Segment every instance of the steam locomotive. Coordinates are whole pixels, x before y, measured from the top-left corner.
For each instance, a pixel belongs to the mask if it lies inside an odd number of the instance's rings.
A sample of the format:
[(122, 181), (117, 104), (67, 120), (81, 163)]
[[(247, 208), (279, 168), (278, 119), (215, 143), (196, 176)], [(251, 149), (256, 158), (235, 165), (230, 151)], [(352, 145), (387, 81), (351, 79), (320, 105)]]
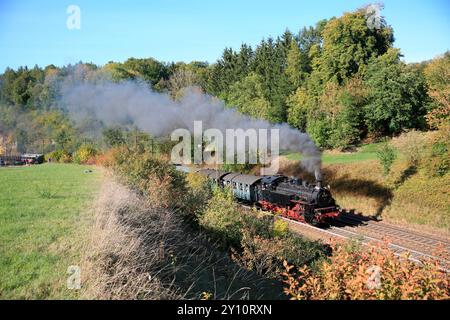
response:
[(289, 178), (283, 175), (263, 176), (259, 176), (208, 169), (202, 169), (196, 172), (206, 176), (211, 181), (221, 187), (229, 187), (237, 199), (257, 206), (263, 209), (285, 217), (291, 219), (314, 225), (325, 223), (331, 219), (335, 218), (340, 215), (340, 210), (332, 196), (330, 190), (321, 186), (321, 181), (317, 181), (315, 185), (295, 178)]

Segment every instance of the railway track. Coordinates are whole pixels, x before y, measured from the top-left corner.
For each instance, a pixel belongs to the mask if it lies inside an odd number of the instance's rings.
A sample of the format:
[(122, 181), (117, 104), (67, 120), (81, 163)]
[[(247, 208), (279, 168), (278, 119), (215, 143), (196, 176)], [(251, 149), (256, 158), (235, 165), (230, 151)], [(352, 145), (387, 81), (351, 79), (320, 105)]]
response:
[(400, 256), (404, 255), (405, 253), (409, 253), (409, 260), (419, 263), (422, 259), (431, 258), (440, 261), (442, 269), (447, 272), (450, 272), (450, 260), (448, 258), (441, 258), (432, 254), (432, 251), (428, 251), (423, 247), (416, 247), (416, 249), (402, 245), (397, 239), (390, 239), (388, 235), (381, 235), (377, 237), (370, 236), (359, 231), (333, 226), (326, 229), (320, 228), (300, 222), (291, 220), (283, 217), (279, 217), (286, 221), (290, 226), (292, 230), (301, 233), (305, 229), (307, 235), (315, 234), (320, 236), (317, 238), (326, 239), (355, 239), (366, 245), (371, 245), (388, 240), (388, 248), (393, 251), (395, 255)]
[[(406, 253), (410, 253), (408, 259), (418, 263), (424, 259), (431, 258), (440, 261), (442, 269), (447, 272), (450, 272), (450, 240), (439, 236), (423, 234), (396, 226), (380, 221), (361, 216), (356, 216), (345, 213), (331, 225), (326, 228), (321, 228), (282, 217), (278, 217), (284, 220), (289, 224), (291, 230), (309, 237), (326, 241), (333, 239), (355, 239), (365, 245), (373, 245), (378, 243), (387, 242), (389, 249), (393, 251), (395, 255), (402, 256)], [(442, 257), (437, 256), (434, 252), (439, 248), (446, 253)], [(243, 207), (252, 208), (249, 206), (243, 205)]]
[(359, 216), (346, 214), (345, 213), (339, 217), (338, 221), (344, 222), (345, 224), (355, 226), (361, 224), (367, 229), (378, 231), (391, 234), (395, 236), (403, 237), (415, 242), (432, 246), (437, 246), (442, 245), (448, 250), (450, 250), (450, 239), (442, 237), (435, 235), (426, 234), (411, 230), (406, 229), (389, 223), (368, 218)]
[(433, 236), (418, 233), (418, 232), (400, 228), (383, 222), (378, 222), (373, 220), (363, 224), (356, 222), (354, 217), (343, 214), (331, 228), (335, 230), (341, 229), (381, 241), (387, 240), (388, 241), (409, 249), (411, 252), (416, 251), (422, 252), (429, 256), (433, 255), (433, 252), (439, 249), (445, 253), (446, 260), (450, 261), (450, 244), (449, 240)]

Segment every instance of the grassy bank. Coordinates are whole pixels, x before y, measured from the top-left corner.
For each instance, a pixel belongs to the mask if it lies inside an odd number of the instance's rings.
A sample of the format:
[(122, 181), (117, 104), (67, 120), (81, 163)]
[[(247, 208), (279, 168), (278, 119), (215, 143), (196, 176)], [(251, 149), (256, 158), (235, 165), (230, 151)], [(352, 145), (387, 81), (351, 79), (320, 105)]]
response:
[[(377, 159), (376, 153), (381, 143), (374, 143), (361, 146), (350, 152), (325, 151), (323, 154), (322, 161), (325, 164), (353, 163), (358, 162)], [(286, 152), (281, 154), (289, 160), (298, 161), (302, 158), (299, 152)]]
[[(90, 202), (94, 196), (100, 180), (100, 172), (95, 168), (70, 164), (45, 164), (30, 167), (0, 168), (0, 298), (6, 299), (27, 298), (37, 299), (72, 298), (76, 296), (76, 292), (66, 289), (67, 271), (68, 265), (77, 265), (78, 251), (85, 226), (83, 222), (89, 215)], [(84, 173), (88, 169), (93, 169), (93, 173)]]

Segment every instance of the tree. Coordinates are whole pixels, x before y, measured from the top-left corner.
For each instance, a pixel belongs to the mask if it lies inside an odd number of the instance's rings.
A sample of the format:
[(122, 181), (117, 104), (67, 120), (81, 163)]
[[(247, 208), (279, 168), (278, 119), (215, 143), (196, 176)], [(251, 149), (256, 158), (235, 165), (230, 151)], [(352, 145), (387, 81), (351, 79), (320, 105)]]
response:
[(156, 86), (163, 80), (167, 80), (169, 76), (168, 66), (152, 58), (142, 59), (130, 58), (122, 64), (117, 64), (113, 65), (114, 70), (116, 79), (143, 79), (153, 87), (158, 90), (162, 88)]
[(298, 45), (295, 41), (292, 41), (289, 49), (287, 55), (286, 64), (287, 62), (286, 69), (286, 73), (287, 75), (293, 90), (297, 89), (302, 83), (306, 79), (308, 72), (308, 63), (304, 53), (300, 49)]
[(240, 112), (256, 118), (269, 119), (270, 103), (265, 98), (263, 93), (261, 76), (255, 73), (250, 73), (247, 77), (233, 84), (230, 88), (227, 98), (228, 104), (231, 106), (235, 106)]
[(330, 122), (327, 118), (325, 114), (321, 113), (315, 117), (308, 120), (306, 130), (318, 147), (327, 148), (331, 147), (330, 142), (330, 136), (332, 132), (332, 127)]
[(333, 131), (329, 141), (331, 146), (341, 148), (345, 148), (358, 143), (362, 137), (367, 131), (364, 122), (364, 107), (367, 103), (367, 90), (362, 79), (358, 77), (355, 77), (347, 80), (344, 85), (339, 90), (336, 100), (340, 107), (333, 119)]
[(230, 85), (238, 81), (244, 76), (245, 69), (242, 68), (242, 59), (239, 67), (238, 62), (239, 58), (237, 53), (230, 48), (225, 48), (223, 52), (222, 56), (212, 67), (209, 73), (208, 85), (207, 87), (209, 92), (222, 98), (226, 93)]
[(433, 128), (438, 127), (448, 121), (450, 114), (450, 53), (448, 50), (443, 56), (437, 57), (427, 64), (424, 70), (424, 73), (428, 87), (428, 94), (434, 101), (427, 115), (427, 123)]
[(322, 32), (328, 21), (325, 19), (318, 21), (314, 27), (303, 27), (299, 32), (296, 38), (300, 49), (303, 54), (306, 64), (306, 72), (311, 74), (312, 68), (312, 62), (313, 58), (317, 58), (322, 46), (323, 41)]
[(1, 101), (7, 104), (12, 104), (14, 103), (13, 94), (13, 84), (16, 78), (17, 78), (17, 74), (13, 69), (9, 68), (8, 67), (2, 75), (1, 74), (0, 83), (1, 83), (0, 90), (0, 95)]
[(182, 94), (182, 90), (188, 87), (196, 86), (200, 81), (198, 77), (193, 71), (189, 70), (183, 68), (178, 70), (173, 73), (169, 79), (169, 88), (171, 95), (175, 98), (179, 98)]
[(17, 150), (19, 153), (23, 153), (27, 152), (28, 139), (28, 134), (25, 130), (21, 129), (17, 129), (14, 131), (14, 135), (17, 146)]
[(4, 138), (1, 134), (0, 137), (0, 155), (5, 155), (6, 153), (5, 144), (6, 144), (4, 140)]
[(287, 118), (286, 98), (291, 92), (288, 78), (284, 70), (286, 58), (286, 51), (282, 42), (279, 38), (275, 43), (271, 37), (267, 41), (263, 40), (255, 50), (254, 71), (256, 73), (261, 76), (262, 82), (262, 87), (265, 97), (269, 102), (271, 107), (269, 111), (268, 118), (271, 122), (285, 122)]
[(372, 57), (376, 57), (382, 55), (391, 47), (394, 40), (392, 29), (384, 23), (377, 29), (370, 28), (368, 25), (364, 8), (352, 13), (346, 13), (341, 17), (329, 21), (324, 28), (322, 33), (323, 37), (323, 44), (320, 56), (316, 62), (319, 66), (321, 74), (325, 81), (331, 80), (336, 81), (340, 84), (346, 79), (358, 73), (364, 73), (364, 68)]
[[(347, 93), (343, 93), (341, 100), (343, 107), (336, 117), (333, 122), (332, 132), (330, 138), (329, 145), (335, 148), (345, 148), (355, 144), (360, 140), (361, 133), (360, 128), (361, 120), (360, 113), (358, 109), (352, 102), (353, 98)], [(343, 102), (344, 99), (347, 102)]]
[(291, 126), (296, 128), (302, 131), (306, 130), (308, 115), (310, 109), (314, 106), (308, 93), (305, 88), (300, 87), (287, 99), (288, 113), (288, 122)]
[(29, 91), (29, 84), (32, 79), (29, 74), (27, 68), (22, 68), (24, 69), (19, 70), (17, 78), (14, 81), (12, 87), (12, 97), (13, 101), (16, 105), (24, 107), (28, 102), (31, 95)]
[(56, 134), (55, 139), (55, 141), (60, 148), (60, 149), (65, 150), (67, 147), (68, 143), (72, 141), (73, 134), (72, 136), (68, 128), (64, 127), (61, 127)]
[(369, 90), (368, 99), (368, 103), (365, 107), (365, 119), (369, 132), (380, 134), (399, 134), (403, 129), (423, 128), (425, 124), (425, 118), (426, 110), (424, 101), (426, 101), (426, 87), (424, 79), (418, 70), (410, 69), (399, 59), (400, 54), (398, 49), (390, 49), (387, 53), (377, 58), (374, 58), (369, 65), (365, 79)]
[(108, 147), (115, 147), (121, 145), (125, 143), (125, 138), (121, 129), (117, 128), (107, 128), (102, 131), (103, 138), (105, 142)]

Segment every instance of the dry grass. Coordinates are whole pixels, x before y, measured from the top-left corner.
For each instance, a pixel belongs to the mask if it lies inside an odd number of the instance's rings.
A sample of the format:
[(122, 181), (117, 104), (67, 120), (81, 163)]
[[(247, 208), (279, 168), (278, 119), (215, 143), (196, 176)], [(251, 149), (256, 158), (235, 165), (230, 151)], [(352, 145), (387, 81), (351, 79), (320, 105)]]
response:
[[(86, 297), (90, 298), (111, 299), (135, 299), (140, 298), (157, 299), (182, 298), (183, 294), (172, 288), (170, 283), (164, 283), (161, 279), (162, 272), (159, 272), (166, 259), (165, 255), (170, 249), (165, 246), (172, 240), (170, 235), (179, 230), (176, 222), (169, 212), (157, 212), (151, 210), (136, 195), (126, 188), (111, 180), (103, 184), (96, 210), (96, 219), (91, 232), (91, 240), (86, 251), (87, 255), (83, 263), (82, 272), (86, 277), (83, 282), (87, 284)], [(147, 248), (148, 242), (152, 245)]]
[(87, 247), (82, 269), (85, 297), (97, 299), (198, 299), (202, 297), (209, 297), (215, 299), (272, 298), (276, 296), (268, 294), (270, 288), (274, 288), (276, 293), (281, 295), (281, 288), (254, 274), (238, 267), (230, 260), (226, 254), (207, 242), (203, 235), (195, 235), (176, 214), (160, 206), (145, 200), (125, 187), (109, 179), (102, 187), (96, 210), (96, 220), (92, 228), (91, 239)]
[(331, 191), (341, 207), (347, 210), (353, 210), (358, 213), (362, 213), (366, 215), (375, 216), (380, 216), (385, 208), (391, 203), (393, 196), (391, 188), (387, 185), (380, 166), (376, 161), (367, 161), (363, 163), (329, 165), (324, 168), (324, 181), (331, 186)]

